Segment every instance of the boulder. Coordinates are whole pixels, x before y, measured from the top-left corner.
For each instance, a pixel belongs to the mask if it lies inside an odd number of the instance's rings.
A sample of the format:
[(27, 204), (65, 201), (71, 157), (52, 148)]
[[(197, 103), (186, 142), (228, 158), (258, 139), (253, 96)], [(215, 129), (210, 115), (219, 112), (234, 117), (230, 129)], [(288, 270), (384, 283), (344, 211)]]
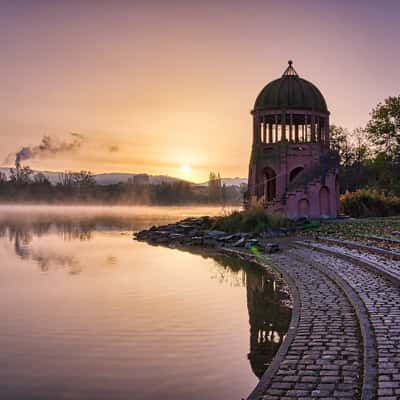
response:
[(168, 236), (166, 234), (165, 237), (168, 237), (171, 241), (176, 242), (183, 243), (185, 238), (185, 235), (178, 233), (173, 233)]
[(220, 237), (226, 236), (226, 232), (217, 230), (211, 230), (207, 232), (207, 237), (215, 239), (222, 238)]
[(275, 253), (280, 251), (280, 249), (279, 244), (275, 243), (269, 243), (264, 246), (264, 251), (269, 254)]
[(206, 236), (203, 240), (203, 245), (207, 247), (215, 247), (217, 244), (217, 240), (213, 238), (207, 237)]
[(203, 237), (199, 237), (201, 236), (197, 237), (192, 237), (190, 242), (188, 243), (191, 245), (195, 246), (199, 246), (203, 245)]
[(257, 239), (247, 239), (245, 242), (245, 246), (247, 249), (251, 249), (250, 248), (259, 244), (259, 240)]
[(241, 238), (231, 245), (234, 247), (243, 247), (245, 243), (245, 238), (241, 237), (243, 238)]

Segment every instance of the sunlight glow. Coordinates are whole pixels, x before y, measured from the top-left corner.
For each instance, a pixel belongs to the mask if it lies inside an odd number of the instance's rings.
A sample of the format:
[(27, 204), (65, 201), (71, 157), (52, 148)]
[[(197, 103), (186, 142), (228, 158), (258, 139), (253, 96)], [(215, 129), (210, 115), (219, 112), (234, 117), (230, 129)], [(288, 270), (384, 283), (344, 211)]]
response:
[(189, 175), (191, 172), (191, 168), (189, 164), (183, 164), (180, 169), (181, 174), (185, 175)]

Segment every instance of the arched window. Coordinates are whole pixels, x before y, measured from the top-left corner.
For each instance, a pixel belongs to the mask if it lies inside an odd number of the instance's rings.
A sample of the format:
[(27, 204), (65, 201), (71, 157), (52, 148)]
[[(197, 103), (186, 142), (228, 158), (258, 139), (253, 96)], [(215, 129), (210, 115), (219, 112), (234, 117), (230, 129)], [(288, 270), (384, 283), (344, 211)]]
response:
[(289, 178), (289, 182), (291, 182), (305, 169), (302, 167), (297, 167), (293, 169), (290, 173)]
[(267, 201), (271, 201), (275, 199), (276, 195), (276, 175), (275, 171), (271, 168), (267, 166), (264, 170), (264, 199)]

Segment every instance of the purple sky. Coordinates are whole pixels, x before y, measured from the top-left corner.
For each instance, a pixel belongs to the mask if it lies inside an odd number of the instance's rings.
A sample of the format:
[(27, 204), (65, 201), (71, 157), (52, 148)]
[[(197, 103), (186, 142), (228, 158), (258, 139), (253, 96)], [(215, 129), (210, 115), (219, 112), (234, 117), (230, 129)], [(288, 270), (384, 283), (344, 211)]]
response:
[(78, 132), (87, 138), (79, 151), (28, 161), (32, 167), (57, 170), (72, 169), (89, 169), (95, 172), (116, 171), (162, 173), (203, 181), (211, 170), (219, 171), (225, 176), (246, 176), (251, 142), (251, 109), (258, 93), (267, 82), (280, 76), (291, 58), (300, 76), (315, 83), (325, 96), (331, 113), (331, 122), (351, 129), (365, 124), (372, 108), (380, 101), (400, 92), (398, 29), (400, 2), (387, 0), (377, 1), (198, 1), (21, 1), (1, 1), (0, 30), (0, 70), (2, 85), (0, 96), (1, 139), (0, 158), (4, 159), (24, 145), (36, 145), (45, 134), (67, 141), (69, 132)]

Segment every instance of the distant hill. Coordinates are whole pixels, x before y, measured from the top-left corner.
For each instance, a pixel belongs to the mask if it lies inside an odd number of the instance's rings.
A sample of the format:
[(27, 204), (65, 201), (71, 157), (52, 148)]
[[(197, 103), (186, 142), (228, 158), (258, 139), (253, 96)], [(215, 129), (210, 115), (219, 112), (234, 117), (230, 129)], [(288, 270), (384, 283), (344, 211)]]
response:
[[(221, 183), (226, 185), (227, 186), (239, 186), (242, 184), (246, 184), (248, 183), (248, 179), (246, 178), (234, 177), (236, 178), (221, 178)], [(201, 186), (207, 186), (208, 184), (208, 182), (209, 181), (198, 184)]]
[[(94, 174), (95, 181), (100, 185), (107, 185), (121, 183), (126, 183), (131, 178), (137, 177), (139, 178), (148, 177), (148, 184), (172, 183), (184, 180), (178, 178), (162, 175), (135, 174), (127, 173), (101, 173), (99, 174)], [(227, 186), (239, 186), (244, 183), (247, 184), (247, 178), (234, 177), (236, 178), (222, 178), (221, 182)], [(61, 172), (32, 170), (36, 173), (42, 172), (52, 184), (57, 184), (60, 180), (60, 176)], [(10, 174), (10, 168), (0, 167), (0, 172), (4, 173), (8, 178)], [(208, 181), (197, 184), (195, 186), (208, 186)]]
[(171, 183), (175, 182), (182, 181), (181, 179), (162, 175), (135, 174), (123, 173), (104, 173), (100, 174), (95, 174), (94, 177), (96, 181), (99, 185), (106, 185), (120, 183), (126, 183), (130, 178), (148, 176), (149, 184)]
[[(105, 185), (121, 183), (126, 183), (130, 178), (139, 177), (143, 177), (148, 176), (148, 183), (150, 184), (171, 183), (175, 182), (182, 181), (181, 179), (162, 175), (133, 174), (127, 173), (102, 173), (100, 174), (93, 174), (94, 178), (97, 184), (101, 185)], [(60, 176), (61, 172), (47, 171), (43, 171), (33, 170), (34, 173), (43, 173), (52, 184), (57, 184), (60, 180)], [(4, 173), (8, 178), (10, 174), (10, 169), (8, 168), (0, 167), (0, 172)]]

